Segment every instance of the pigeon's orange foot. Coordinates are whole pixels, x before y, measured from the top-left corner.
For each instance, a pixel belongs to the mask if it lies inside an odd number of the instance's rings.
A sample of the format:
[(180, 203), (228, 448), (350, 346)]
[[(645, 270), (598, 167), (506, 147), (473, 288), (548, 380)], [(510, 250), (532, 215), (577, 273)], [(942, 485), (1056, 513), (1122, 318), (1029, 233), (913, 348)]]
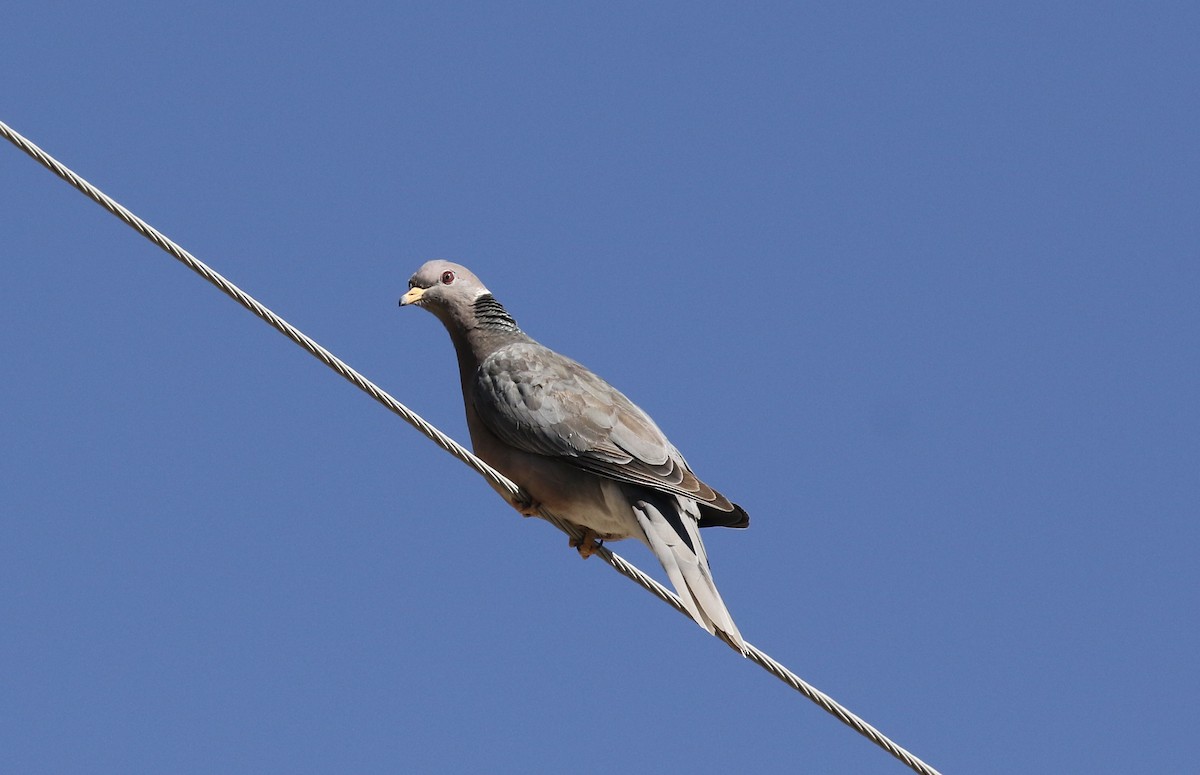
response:
[(585, 528), (583, 537), (579, 539), (571, 538), (569, 544), (572, 548), (576, 548), (583, 559), (587, 559), (599, 549), (603, 543), (596, 532), (589, 528)]
[(517, 511), (524, 517), (529, 517), (540, 516), (539, 512), (542, 505), (522, 490), (520, 495), (513, 497), (512, 504)]

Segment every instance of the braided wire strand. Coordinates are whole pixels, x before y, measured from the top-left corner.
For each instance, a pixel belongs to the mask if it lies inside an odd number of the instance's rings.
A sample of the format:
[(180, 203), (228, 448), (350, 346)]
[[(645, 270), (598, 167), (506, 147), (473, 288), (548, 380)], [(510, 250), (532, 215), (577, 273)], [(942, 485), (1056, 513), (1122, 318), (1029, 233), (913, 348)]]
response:
[[(0, 120), (0, 134), (14, 145), (284, 335), (478, 473), (509, 503), (518, 507), (532, 501), (523, 489), (449, 437), (329, 351), (120, 204), (72, 171)], [(893, 756), (914, 771), (923, 775), (941, 775), (938, 771), (909, 752), (826, 694), (808, 683), (764, 652), (747, 642), (746, 657)], [(606, 547), (600, 547), (596, 553), (618, 572), (635, 582), (685, 616), (692, 618), (676, 594)], [(575, 539), (582, 538), (582, 531), (572, 523), (542, 508), (538, 515)], [(718, 630), (718, 637), (740, 654), (741, 648)]]

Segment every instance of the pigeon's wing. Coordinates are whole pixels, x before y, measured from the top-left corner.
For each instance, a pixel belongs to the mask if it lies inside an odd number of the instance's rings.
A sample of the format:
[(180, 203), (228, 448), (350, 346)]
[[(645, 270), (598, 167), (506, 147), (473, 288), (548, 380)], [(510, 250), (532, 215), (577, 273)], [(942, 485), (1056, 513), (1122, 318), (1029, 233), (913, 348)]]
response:
[(507, 444), (524, 451), (559, 458), (603, 477), (697, 500), (712, 514), (701, 515), (701, 523), (737, 526), (748, 521), (744, 512), (697, 478), (682, 457), (649, 416), (615, 388), (578, 363), (534, 342), (523, 342), (502, 347), (483, 360), (477, 369), (472, 398), (477, 414), (490, 431)]

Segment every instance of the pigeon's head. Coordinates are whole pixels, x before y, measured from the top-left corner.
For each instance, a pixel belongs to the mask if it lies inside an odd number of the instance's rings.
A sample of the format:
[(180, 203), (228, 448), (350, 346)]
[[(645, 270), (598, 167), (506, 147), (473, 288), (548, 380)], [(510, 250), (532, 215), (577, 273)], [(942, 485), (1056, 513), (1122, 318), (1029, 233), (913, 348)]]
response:
[(453, 320), (463, 320), (466, 314), (481, 296), (490, 295), (489, 291), (471, 271), (461, 265), (443, 260), (435, 260), (425, 263), (410, 279), (408, 284), (409, 290), (399, 299), (400, 306), (415, 305), (428, 309), (444, 321)]

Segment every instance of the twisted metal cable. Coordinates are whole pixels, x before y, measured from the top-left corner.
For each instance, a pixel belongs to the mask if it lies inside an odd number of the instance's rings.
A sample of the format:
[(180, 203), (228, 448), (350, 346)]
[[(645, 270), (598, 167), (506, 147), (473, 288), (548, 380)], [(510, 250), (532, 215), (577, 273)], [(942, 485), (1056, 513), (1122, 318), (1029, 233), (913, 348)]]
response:
[[(120, 204), (66, 167), (0, 120), (0, 135), (236, 301), (314, 356), (330, 368), (483, 476), (498, 494), (515, 507), (530, 502), (530, 497), (520, 487), (429, 423), (319, 344), (266, 307)], [(823, 692), (812, 686), (761, 650), (746, 642), (747, 657), (918, 773), (925, 775), (941, 775), (935, 769), (907, 751)], [(600, 547), (596, 553), (621, 574), (634, 581), (691, 620), (690, 615), (676, 594), (606, 547)], [(582, 531), (572, 523), (542, 508), (539, 515), (572, 538), (581, 539)], [(718, 637), (738, 653), (742, 650), (730, 639), (718, 630)]]

